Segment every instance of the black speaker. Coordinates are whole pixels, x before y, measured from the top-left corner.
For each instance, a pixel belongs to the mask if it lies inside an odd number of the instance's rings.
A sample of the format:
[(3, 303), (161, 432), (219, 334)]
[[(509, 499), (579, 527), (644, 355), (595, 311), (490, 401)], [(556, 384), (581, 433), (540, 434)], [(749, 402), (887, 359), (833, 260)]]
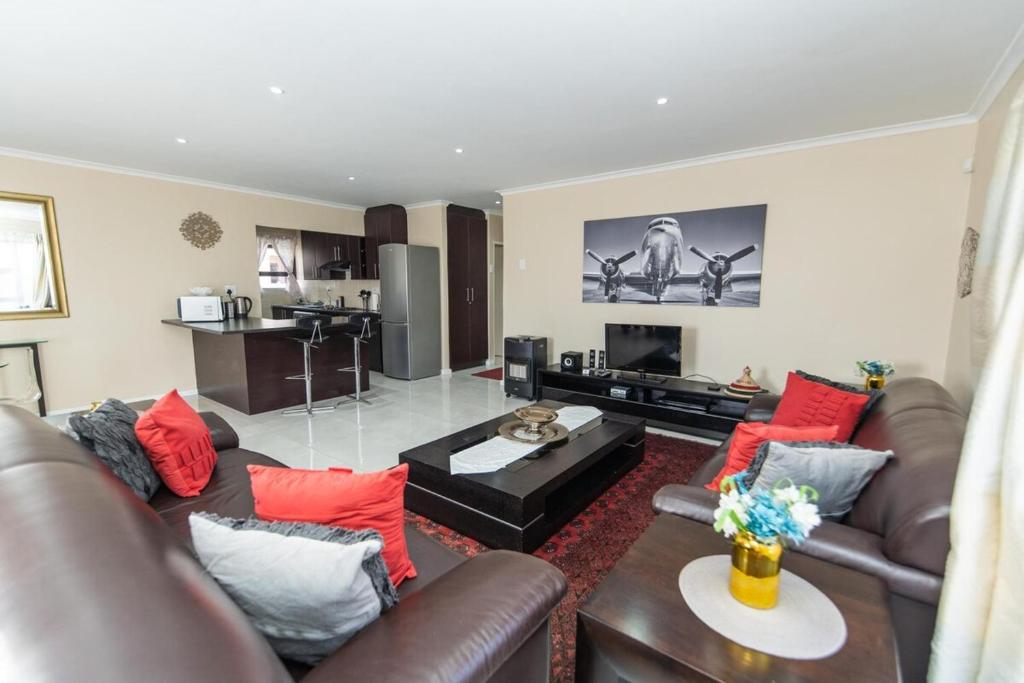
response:
[(596, 367), (595, 364), (595, 357), (596, 353), (594, 349), (590, 349), (589, 354), (589, 363), (588, 367), (592, 368)]
[(599, 354), (598, 369), (605, 369), (605, 351), (600, 349)]
[(568, 351), (561, 354), (561, 370), (575, 372), (582, 372), (583, 356), (582, 352), (574, 351)]

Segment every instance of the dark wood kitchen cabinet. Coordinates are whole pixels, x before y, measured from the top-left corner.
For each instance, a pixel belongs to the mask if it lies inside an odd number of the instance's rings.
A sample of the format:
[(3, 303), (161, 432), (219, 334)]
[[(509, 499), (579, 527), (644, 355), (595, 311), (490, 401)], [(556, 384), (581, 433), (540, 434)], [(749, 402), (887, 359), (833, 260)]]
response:
[(303, 267), (302, 274), (304, 280), (324, 280), (337, 279), (331, 273), (320, 268), (325, 264), (334, 261), (350, 261), (352, 265), (350, 279), (368, 279), (366, 266), (364, 238), (354, 235), (303, 230), (300, 236)]
[(406, 209), (402, 206), (391, 204), (368, 208), (365, 212), (364, 217), (365, 242), (364, 247), (364, 271), (367, 279), (380, 279), (378, 247), (383, 244), (396, 243), (408, 244), (408, 230)]
[(450, 367), (455, 370), (482, 365), (488, 357), (487, 272), (487, 221), (483, 211), (449, 204), (447, 211), (447, 241), (449, 320), (449, 337)]

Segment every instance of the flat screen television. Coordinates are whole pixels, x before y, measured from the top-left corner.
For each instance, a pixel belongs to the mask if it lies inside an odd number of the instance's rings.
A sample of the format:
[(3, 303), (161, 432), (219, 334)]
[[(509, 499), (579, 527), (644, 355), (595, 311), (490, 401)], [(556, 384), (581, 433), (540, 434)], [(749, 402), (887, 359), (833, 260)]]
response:
[(605, 324), (605, 337), (606, 366), (612, 369), (678, 377), (681, 373), (681, 327), (676, 326), (627, 324)]

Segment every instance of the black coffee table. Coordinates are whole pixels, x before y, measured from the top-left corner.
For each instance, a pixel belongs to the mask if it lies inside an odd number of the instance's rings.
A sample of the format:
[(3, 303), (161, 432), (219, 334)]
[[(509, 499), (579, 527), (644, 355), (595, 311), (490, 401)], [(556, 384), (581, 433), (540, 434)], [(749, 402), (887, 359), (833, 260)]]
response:
[[(451, 475), (449, 468), (449, 456), (496, 435), (500, 425), (516, 418), (510, 413), (401, 453), (398, 462), (409, 464), (409, 478), (405, 493), (406, 508), (473, 538), (490, 547), (531, 552), (643, 459), (646, 421), (642, 418), (605, 412), (602, 416), (569, 434), (568, 440), (550, 447), (538, 458), (517, 460), (499, 471), (485, 474)], [(557, 410), (569, 404), (545, 400), (537, 404)]]

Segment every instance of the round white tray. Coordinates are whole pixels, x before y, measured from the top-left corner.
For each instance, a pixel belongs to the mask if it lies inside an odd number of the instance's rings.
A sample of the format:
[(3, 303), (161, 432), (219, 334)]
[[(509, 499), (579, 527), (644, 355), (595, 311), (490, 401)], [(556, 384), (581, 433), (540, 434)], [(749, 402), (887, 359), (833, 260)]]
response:
[(770, 655), (794, 659), (822, 659), (832, 655), (842, 648), (847, 636), (845, 621), (834, 603), (823, 593), (807, 581), (783, 569), (780, 576), (780, 592), (777, 607), (767, 610), (755, 609), (742, 604), (732, 597), (728, 589), (731, 561), (728, 555), (713, 555), (692, 560), (679, 573), (679, 588), (689, 608), (709, 627), (738, 644)]

